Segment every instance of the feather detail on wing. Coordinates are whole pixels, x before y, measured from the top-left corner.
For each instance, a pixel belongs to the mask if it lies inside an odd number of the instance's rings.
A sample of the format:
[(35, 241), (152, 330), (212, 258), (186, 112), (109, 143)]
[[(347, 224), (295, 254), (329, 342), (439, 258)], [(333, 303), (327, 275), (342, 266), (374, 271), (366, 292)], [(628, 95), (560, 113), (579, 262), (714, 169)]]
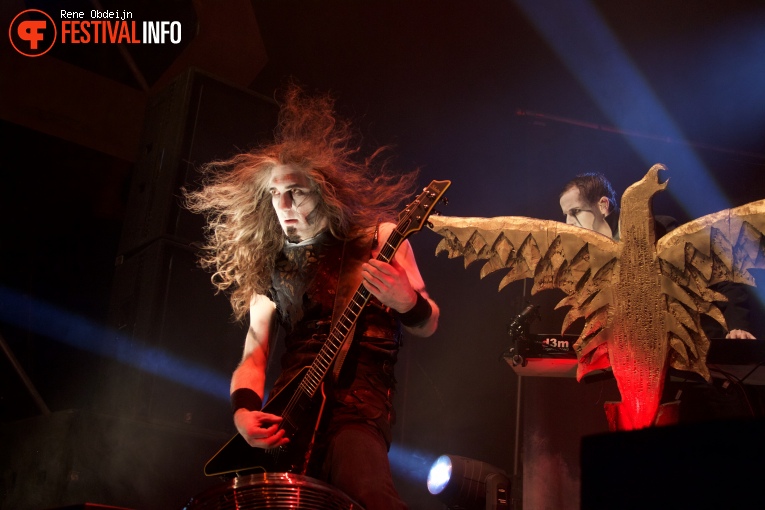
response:
[(480, 271), (481, 278), (500, 269), (506, 272), (499, 285), (499, 291), (510, 283), (525, 278), (533, 278), (532, 294), (548, 289), (559, 288), (567, 294), (556, 307), (571, 306), (564, 321), (562, 333), (577, 319), (584, 318), (584, 329), (574, 347), (580, 361), (577, 377), (580, 378), (592, 370), (607, 368), (609, 364), (606, 343), (607, 325), (612, 297), (610, 286), (619, 251), (619, 244), (608, 237), (590, 230), (555, 221), (513, 216), (488, 218), (431, 216), (432, 230), (443, 237), (436, 249), (436, 255), (446, 251), (449, 258), (463, 257), (466, 268), (477, 260), (486, 260)]
[(663, 281), (662, 289), (668, 300), (667, 321), (671, 344), (670, 364), (674, 369), (695, 371), (708, 379), (709, 375), (706, 365), (706, 354), (709, 348), (709, 340), (701, 329), (700, 318), (702, 314), (707, 314), (726, 327), (724, 316), (714, 302), (728, 300), (709, 286), (722, 282), (755, 285), (754, 278), (748, 269), (765, 269), (765, 199), (707, 215), (682, 225), (661, 238), (657, 243), (657, 254), (660, 258)]

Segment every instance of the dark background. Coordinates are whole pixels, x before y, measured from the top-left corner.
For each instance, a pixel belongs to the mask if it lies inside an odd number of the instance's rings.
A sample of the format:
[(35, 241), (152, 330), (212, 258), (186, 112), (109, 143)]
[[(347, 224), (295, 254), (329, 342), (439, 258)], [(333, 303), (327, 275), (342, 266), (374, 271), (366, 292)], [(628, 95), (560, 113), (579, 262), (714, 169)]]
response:
[[(670, 189), (655, 199), (655, 210), (684, 220), (763, 198), (762, 174), (765, 158), (765, 5), (759, 0), (549, 2), (368, 1), (239, 1), (226, 4), (212, 1), (121, 2), (101, 0), (102, 8), (131, 10), (138, 20), (180, 20), (183, 28), (183, 44), (128, 47), (127, 56), (111, 45), (59, 46), (36, 60), (18, 56), (6, 42), (1, 51), (3, 156), (0, 160), (2, 335), (7, 351), (0, 361), (0, 418), (10, 461), (4, 466), (2, 490), (16, 508), (35, 508), (87, 501), (143, 508), (177, 507), (215, 480), (200, 477), (203, 462), (232, 434), (225, 383), (240, 354), (244, 328), (231, 323), (225, 297), (215, 295), (206, 275), (194, 266), (193, 253), (201, 222), (178, 209), (178, 186), (195, 184), (195, 165), (231, 154), (269, 136), (274, 123), (273, 91), (292, 75), (311, 90), (332, 92), (342, 113), (356, 120), (367, 150), (389, 143), (396, 149), (392, 167), (405, 172), (419, 167), (422, 186), (434, 179), (453, 181), (444, 215), (465, 216), (515, 215), (559, 219), (558, 188), (575, 174), (586, 171), (606, 172), (620, 194), (656, 161), (669, 165)], [(438, 236), (426, 230), (410, 238), (429, 292), (441, 306), (440, 330), (430, 339), (407, 339), (397, 371), (400, 390), (392, 461), (400, 493), (414, 509), (441, 508), (424, 487), (428, 466), (442, 452), (484, 460), (511, 473), (516, 472), (517, 376), (499, 356), (508, 345), (507, 325), (525, 304), (523, 281), (498, 292), (499, 273), (479, 280), (478, 269), (434, 254)], [(91, 10), (93, 2), (4, 2), (5, 23), (25, 8)], [(116, 488), (131, 477), (138, 490)], [(164, 495), (152, 485), (160, 479), (165, 485)]]

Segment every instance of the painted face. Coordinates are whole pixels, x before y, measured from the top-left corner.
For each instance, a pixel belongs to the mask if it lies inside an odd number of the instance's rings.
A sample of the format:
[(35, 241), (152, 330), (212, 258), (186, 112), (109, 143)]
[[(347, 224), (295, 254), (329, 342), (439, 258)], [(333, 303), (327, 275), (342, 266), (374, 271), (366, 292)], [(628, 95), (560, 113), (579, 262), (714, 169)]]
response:
[(611, 229), (605, 219), (608, 213), (608, 199), (604, 196), (598, 203), (588, 203), (581, 195), (580, 190), (576, 187), (572, 187), (561, 195), (560, 200), (560, 205), (567, 224), (579, 226), (613, 237)]
[(292, 242), (298, 242), (312, 238), (327, 226), (327, 219), (318, 215), (317, 208), (320, 198), (317, 192), (313, 190), (309, 180), (304, 172), (289, 165), (278, 165), (272, 169), (268, 186), (273, 206), (282, 228), (288, 239)]

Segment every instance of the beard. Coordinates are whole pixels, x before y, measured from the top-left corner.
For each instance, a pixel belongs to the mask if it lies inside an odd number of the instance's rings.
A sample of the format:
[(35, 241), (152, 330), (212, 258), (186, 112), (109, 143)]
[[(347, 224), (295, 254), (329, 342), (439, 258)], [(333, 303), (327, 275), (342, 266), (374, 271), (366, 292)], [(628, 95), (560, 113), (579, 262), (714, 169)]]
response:
[(292, 243), (298, 243), (314, 237), (326, 227), (324, 226), (317, 205), (304, 219), (304, 223), (306, 226), (301, 236), (296, 226), (287, 226), (285, 230), (285, 234), (288, 241)]
[(286, 232), (286, 236), (288, 241), (292, 243), (298, 243), (302, 241), (302, 240), (295, 227), (287, 227)]

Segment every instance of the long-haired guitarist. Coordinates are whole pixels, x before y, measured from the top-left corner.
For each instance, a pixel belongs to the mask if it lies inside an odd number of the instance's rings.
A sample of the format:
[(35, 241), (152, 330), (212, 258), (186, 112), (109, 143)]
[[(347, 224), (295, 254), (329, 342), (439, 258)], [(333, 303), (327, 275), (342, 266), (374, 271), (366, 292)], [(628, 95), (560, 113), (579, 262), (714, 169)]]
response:
[[(362, 160), (352, 125), (337, 115), (330, 95), (309, 96), (293, 83), (284, 92), (274, 142), (205, 166), (206, 186), (186, 193), (188, 208), (207, 216), (207, 246), (200, 263), (213, 271), (214, 285), (229, 295), (236, 319), (250, 318), (242, 360), (232, 376), (231, 393), (235, 425), (242, 438), (255, 449), (286, 454), (290, 460), (279, 470), (296, 470), (334, 485), (369, 510), (406, 508), (394, 488), (387, 455), (394, 416), (392, 400), (395, 387), (394, 368), (403, 333), (426, 337), (435, 333), (440, 310), (427, 293), (409, 242), (403, 239), (388, 264), (377, 256), (385, 247), (401, 205), (411, 197), (417, 173), (402, 175), (387, 172), (385, 163), (379, 163), (380, 151)], [(293, 393), (299, 390), (304, 368), (314, 362), (344, 310), (357, 318), (349, 340), (343, 342), (309, 406), (304, 423), (299, 423), (303, 404), (293, 405)], [(283, 330), (286, 351), (281, 360), (281, 372), (262, 411), (269, 348), (280, 326)], [(364, 288), (371, 294), (361, 310), (354, 310), (352, 290)], [(286, 403), (285, 413), (268, 413), (270, 401), (279, 399)]]

